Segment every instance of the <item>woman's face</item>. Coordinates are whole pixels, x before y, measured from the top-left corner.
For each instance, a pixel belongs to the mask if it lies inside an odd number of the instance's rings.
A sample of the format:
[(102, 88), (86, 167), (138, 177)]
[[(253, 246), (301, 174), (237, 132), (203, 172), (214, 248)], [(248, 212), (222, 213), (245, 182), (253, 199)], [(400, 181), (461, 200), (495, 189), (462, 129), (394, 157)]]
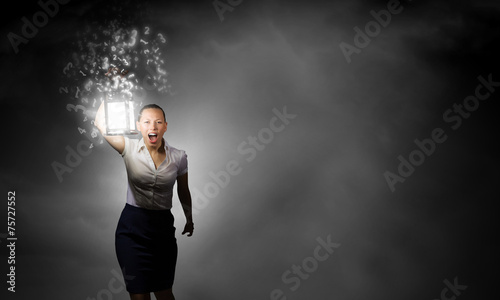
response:
[(145, 143), (147, 146), (151, 146), (157, 148), (161, 146), (163, 136), (167, 129), (167, 124), (164, 119), (162, 110), (152, 108), (143, 110), (142, 114), (139, 121), (137, 123), (137, 127), (141, 133)]

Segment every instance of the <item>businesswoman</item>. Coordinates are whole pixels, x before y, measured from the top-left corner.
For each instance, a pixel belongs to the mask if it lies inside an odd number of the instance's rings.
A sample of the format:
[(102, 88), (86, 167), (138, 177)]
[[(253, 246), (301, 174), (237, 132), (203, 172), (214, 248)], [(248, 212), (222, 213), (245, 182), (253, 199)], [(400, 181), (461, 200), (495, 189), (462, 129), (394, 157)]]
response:
[(175, 236), (174, 219), (170, 210), (172, 206), (173, 185), (177, 182), (177, 191), (186, 219), (186, 224), (182, 233), (192, 236), (194, 228), (191, 210), (191, 197), (188, 185), (187, 156), (185, 152), (169, 145), (163, 137), (167, 129), (165, 114), (162, 108), (154, 104), (144, 106), (140, 111), (136, 125), (142, 136), (140, 140), (132, 139), (122, 136), (106, 136), (106, 128), (102, 103), (96, 114), (95, 124), (109, 144), (123, 157), (128, 177), (128, 187), (126, 204), (121, 214), (117, 227), (115, 237), (115, 248), (117, 256), (131, 300), (149, 300), (152, 292), (160, 300), (168, 300), (175, 299), (172, 292), (177, 256), (177, 245)]

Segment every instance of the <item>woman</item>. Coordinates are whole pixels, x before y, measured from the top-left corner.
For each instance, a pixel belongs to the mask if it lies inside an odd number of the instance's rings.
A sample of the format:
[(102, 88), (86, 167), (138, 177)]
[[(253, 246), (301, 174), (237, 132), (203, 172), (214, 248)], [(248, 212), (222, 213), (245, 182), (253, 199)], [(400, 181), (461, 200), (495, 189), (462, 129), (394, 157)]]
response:
[(191, 210), (191, 195), (188, 187), (187, 156), (183, 150), (179, 150), (167, 144), (163, 138), (164, 133), (168, 130), (164, 110), (155, 104), (144, 106), (140, 111), (136, 125), (142, 136), (140, 140), (132, 139), (122, 136), (107, 136), (104, 117), (103, 103), (96, 114), (95, 124), (109, 144), (122, 155), (125, 163), (128, 177), (128, 183), (127, 202), (123, 210), (116, 230), (115, 245), (117, 256), (125, 281), (127, 290), (132, 300), (150, 300), (150, 293), (153, 292), (158, 300), (167, 300), (174, 299), (172, 291), (177, 255), (177, 247), (175, 235), (174, 220), (170, 210), (172, 206), (173, 183), (177, 182), (177, 191), (186, 219), (186, 224), (182, 233), (192, 236), (194, 228)]

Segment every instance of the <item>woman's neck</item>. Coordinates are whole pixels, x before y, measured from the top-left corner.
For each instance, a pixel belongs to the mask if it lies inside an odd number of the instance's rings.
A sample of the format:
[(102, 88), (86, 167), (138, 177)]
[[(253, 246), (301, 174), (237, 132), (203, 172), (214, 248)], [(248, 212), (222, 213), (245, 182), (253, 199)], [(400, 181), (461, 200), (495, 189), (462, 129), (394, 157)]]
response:
[(162, 142), (160, 146), (157, 147), (147, 146), (147, 148), (151, 155), (152, 154), (161, 153), (165, 152), (164, 148), (165, 146), (165, 142), (163, 138), (162, 137)]

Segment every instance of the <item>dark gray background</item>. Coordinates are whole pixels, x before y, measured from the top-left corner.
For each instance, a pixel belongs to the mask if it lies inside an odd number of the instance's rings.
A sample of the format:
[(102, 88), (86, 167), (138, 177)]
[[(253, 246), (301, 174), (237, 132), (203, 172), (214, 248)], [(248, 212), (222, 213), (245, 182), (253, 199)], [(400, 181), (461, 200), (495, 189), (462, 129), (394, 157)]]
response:
[[(25, 1), (10, 9), (3, 3), (0, 47), (2, 124), (1, 193), (16, 190), (17, 245), (16, 294), (7, 293), (6, 276), (1, 278), (1, 299), (95, 299), (119, 270), (114, 250), (114, 232), (126, 195), (126, 176), (121, 157), (107, 145), (99, 145), (59, 182), (51, 166), (54, 161), (64, 163), (67, 145), (74, 148), (82, 138), (77, 129), (82, 116), (66, 110), (66, 104), (74, 102), (58, 92), (61, 82), (61, 71), (69, 60), (67, 48), (87, 21), (116, 18), (113, 8), (119, 8), (124, 18), (140, 27), (148, 25), (169, 37), (165, 59), (175, 96), (151, 95), (149, 100), (165, 108), (169, 122), (166, 137), (170, 144), (188, 152), (190, 188), (201, 190), (212, 180), (208, 173), (222, 171), (229, 160), (239, 161), (242, 170), (195, 218), (196, 230), (193, 237), (180, 236), (185, 221), (176, 196), (174, 202), (179, 253), (174, 293), (178, 299), (268, 299), (272, 289), (282, 289), (289, 299), (439, 299), (446, 279), (468, 286), (457, 299), (478, 299), (497, 295), (498, 259), (496, 207), (498, 177), (498, 90), (454, 131), (443, 119), (443, 112), (474, 92), (480, 75), (500, 81), (498, 53), (500, 5), (495, 1), (401, 1), (404, 8), (348, 65), (338, 45), (342, 42), (353, 43), (354, 26), (362, 27), (373, 19), (369, 11), (384, 9), (388, 1), (357, 1), (244, 1), (220, 20), (211, 1), (178, 1), (136, 4), (125, 1), (73, 1), (60, 7), (59, 13), (15, 54), (6, 36), (10, 32), (20, 33), (22, 15), (30, 17), (40, 9), (36, 1)], [(392, 194), (382, 174), (386, 171), (397, 172), (399, 154), (407, 157), (416, 147), (412, 140), (429, 138), (432, 130), (439, 127), (449, 136)], [(293, 292), (280, 278), (284, 272), (313, 254), (318, 237), (328, 237), (342, 245)], [(269, 125), (273, 108), (282, 109), (298, 116), (248, 163), (236, 146)], [(8, 273), (6, 241), (2, 239), (0, 274)], [(0, 205), (0, 233), (6, 233), (6, 201)], [(113, 295), (113, 299), (129, 299), (126, 291)]]

